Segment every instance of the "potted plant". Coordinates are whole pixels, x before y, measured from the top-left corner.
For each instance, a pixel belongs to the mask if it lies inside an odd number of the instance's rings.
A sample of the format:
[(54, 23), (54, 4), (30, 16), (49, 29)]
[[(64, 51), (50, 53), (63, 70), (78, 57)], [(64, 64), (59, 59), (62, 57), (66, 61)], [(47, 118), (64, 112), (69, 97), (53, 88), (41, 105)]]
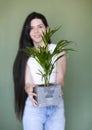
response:
[[(61, 40), (58, 42), (57, 43), (55, 48), (53, 52), (51, 53), (48, 48), (48, 44), (53, 34), (57, 31), (58, 31), (59, 28), (57, 28), (52, 30), (46, 31), (47, 32), (43, 33), (42, 38), (44, 42), (45, 45), (43, 46), (39, 46), (39, 48), (37, 49), (30, 47), (26, 47), (24, 50), (25, 53), (29, 56), (33, 56), (37, 61), (43, 69), (43, 73), (40, 69), (38, 75), (39, 73), (42, 77), (42, 80), (44, 80), (44, 84), (42, 85), (36, 85), (35, 89), (34, 87), (34, 92), (36, 92), (38, 96), (37, 95), (36, 99), (38, 102), (39, 106), (57, 105), (58, 105), (61, 100), (62, 95), (61, 90), (61, 86), (56, 84), (50, 84), (50, 77), (54, 68), (54, 66), (57, 60), (58, 60), (65, 55), (68, 51), (73, 50), (70, 48), (66, 48), (66, 46), (70, 45), (71, 41), (65, 40)], [(53, 64), (52, 61), (52, 60), (54, 56), (58, 55), (59, 53), (59, 57), (56, 58), (54, 62)], [(65, 54), (61, 54), (61, 52), (64, 52), (62, 51), (66, 52)]]

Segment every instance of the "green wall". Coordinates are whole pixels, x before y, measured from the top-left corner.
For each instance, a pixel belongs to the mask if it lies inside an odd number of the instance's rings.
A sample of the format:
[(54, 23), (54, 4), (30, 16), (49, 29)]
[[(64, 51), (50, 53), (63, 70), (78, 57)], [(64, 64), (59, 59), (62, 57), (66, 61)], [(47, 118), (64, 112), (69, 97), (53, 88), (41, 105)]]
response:
[(76, 42), (77, 43), (72, 46), (77, 50), (77, 52), (73, 52), (68, 55), (67, 58), (67, 72), (65, 80), (64, 97), (65, 103), (66, 125), (66, 130), (91, 130), (92, 124), (92, 100), (91, 102), (92, 94), (92, 60), (91, 55), (92, 57), (92, 50), (91, 52), (92, 46), (92, 0), (38, 0), (40, 1), (34, 0), (0, 0), (0, 130), (22, 130), (22, 126), (21, 124), (16, 118), (14, 111), (14, 95), (13, 88), (12, 71), (12, 67), (13, 63), (16, 53), (18, 45), (18, 41), (19, 39), (22, 26), (25, 19), (28, 14), (33, 11), (37, 11), (43, 13), (47, 18), (51, 27), (55, 27), (61, 25), (62, 25), (61, 31), (60, 29), (55, 35), (55, 37), (53, 37), (54, 42), (62, 38), (62, 39), (66, 39), (71, 40)]

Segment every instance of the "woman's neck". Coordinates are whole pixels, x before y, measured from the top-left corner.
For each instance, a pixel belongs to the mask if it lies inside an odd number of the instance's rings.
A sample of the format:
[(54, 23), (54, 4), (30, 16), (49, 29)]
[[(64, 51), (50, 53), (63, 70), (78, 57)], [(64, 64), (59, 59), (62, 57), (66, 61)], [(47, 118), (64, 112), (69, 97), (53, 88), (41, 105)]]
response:
[(37, 50), (40, 46), (43, 47), (44, 46), (44, 42), (40, 42), (42, 43), (34, 43), (34, 46)]

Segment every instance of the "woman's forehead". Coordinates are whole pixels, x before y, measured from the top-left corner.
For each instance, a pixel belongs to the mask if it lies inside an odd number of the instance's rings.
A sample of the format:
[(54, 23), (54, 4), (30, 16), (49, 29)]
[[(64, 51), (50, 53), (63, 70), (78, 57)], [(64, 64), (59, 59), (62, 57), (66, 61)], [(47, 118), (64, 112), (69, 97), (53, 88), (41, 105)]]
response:
[(44, 25), (41, 19), (36, 18), (32, 20), (31, 19), (30, 25), (33, 26), (40, 25)]

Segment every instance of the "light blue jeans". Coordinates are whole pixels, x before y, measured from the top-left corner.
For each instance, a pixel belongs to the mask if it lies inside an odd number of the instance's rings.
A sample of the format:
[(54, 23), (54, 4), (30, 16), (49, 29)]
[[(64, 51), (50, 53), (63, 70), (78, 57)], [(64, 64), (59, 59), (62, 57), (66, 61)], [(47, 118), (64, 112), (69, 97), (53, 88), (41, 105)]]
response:
[(41, 107), (33, 106), (30, 99), (28, 98), (27, 98), (24, 111), (23, 118), (23, 129), (26, 130), (64, 130), (65, 126), (65, 121), (64, 108), (63, 97), (60, 104), (58, 105), (60, 106), (53, 106)]

